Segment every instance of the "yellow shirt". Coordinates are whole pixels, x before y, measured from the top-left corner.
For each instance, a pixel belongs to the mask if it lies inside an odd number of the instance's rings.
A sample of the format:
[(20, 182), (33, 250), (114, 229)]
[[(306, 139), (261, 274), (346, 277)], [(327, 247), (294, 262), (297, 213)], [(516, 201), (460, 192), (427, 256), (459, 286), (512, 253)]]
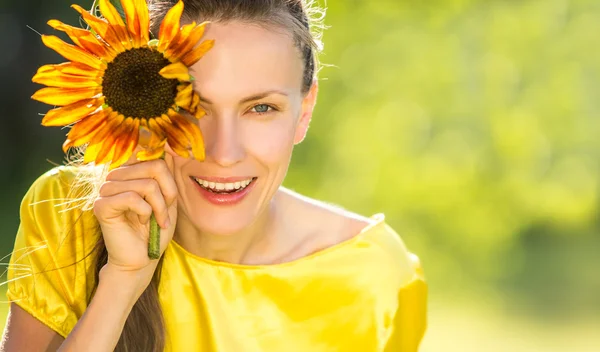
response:
[[(412, 352), (417, 350), (425, 329), (426, 319), (426, 287), (417, 257), (408, 252), (400, 238), (385, 222), (380, 214), (374, 224), (367, 227), (356, 237), (298, 260), (282, 264), (255, 266), (230, 264), (193, 256), (173, 240), (165, 251), (159, 290), (159, 296), (165, 320), (167, 343), (166, 351), (211, 351), (228, 352), (281, 351), (292, 352), (359, 351)], [(64, 202), (76, 169), (58, 167), (41, 176), (30, 188), (21, 205), (21, 220), (9, 268), (8, 298), (65, 338), (84, 312), (95, 283), (93, 250), (98, 238), (98, 226), (91, 212), (83, 212), (77, 209), (63, 212), (56, 205)]]

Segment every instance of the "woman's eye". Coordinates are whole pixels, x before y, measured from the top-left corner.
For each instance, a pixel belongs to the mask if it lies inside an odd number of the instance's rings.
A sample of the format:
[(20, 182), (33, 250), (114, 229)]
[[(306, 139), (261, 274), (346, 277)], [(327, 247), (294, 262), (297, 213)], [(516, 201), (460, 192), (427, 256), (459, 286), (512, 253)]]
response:
[(263, 114), (269, 112), (269, 109), (273, 110), (273, 109), (270, 105), (264, 104), (260, 104), (256, 105), (251, 109), (255, 112), (259, 114)]

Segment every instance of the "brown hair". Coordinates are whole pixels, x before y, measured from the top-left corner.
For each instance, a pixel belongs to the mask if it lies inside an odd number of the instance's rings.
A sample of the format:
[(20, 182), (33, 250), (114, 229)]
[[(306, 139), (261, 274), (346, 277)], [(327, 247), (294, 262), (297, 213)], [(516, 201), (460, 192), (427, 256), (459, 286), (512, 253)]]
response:
[[(192, 22), (208, 21), (224, 23), (238, 21), (284, 30), (291, 35), (304, 63), (302, 90), (306, 95), (312, 85), (317, 73), (317, 53), (321, 48), (318, 33), (310, 30), (323, 28), (318, 25), (323, 16), (313, 16), (322, 13), (312, 6), (312, 1), (308, 0), (184, 0), (184, 6), (183, 21)], [(120, 352), (139, 351), (159, 352), (164, 350), (166, 341), (164, 324), (158, 294), (162, 257), (150, 285), (146, 289), (135, 304), (128, 317), (115, 350)], [(170, 8), (175, 4), (176, 0), (163, 1), (155, 0), (148, 0), (151, 23), (151, 31), (156, 35), (161, 22)], [(96, 248), (97, 256), (95, 270), (96, 286), (98, 282), (99, 271), (107, 263), (108, 255), (101, 236)]]

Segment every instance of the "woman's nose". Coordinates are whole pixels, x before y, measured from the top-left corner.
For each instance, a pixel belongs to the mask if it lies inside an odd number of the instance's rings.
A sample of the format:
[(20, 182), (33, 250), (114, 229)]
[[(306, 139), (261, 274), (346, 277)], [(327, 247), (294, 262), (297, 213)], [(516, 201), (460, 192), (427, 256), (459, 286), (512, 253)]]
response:
[(224, 167), (229, 167), (243, 160), (245, 156), (245, 151), (242, 144), (238, 123), (234, 116), (225, 117), (225, 116), (212, 119), (204, 126), (206, 131), (204, 136), (206, 145), (206, 159), (209, 159)]

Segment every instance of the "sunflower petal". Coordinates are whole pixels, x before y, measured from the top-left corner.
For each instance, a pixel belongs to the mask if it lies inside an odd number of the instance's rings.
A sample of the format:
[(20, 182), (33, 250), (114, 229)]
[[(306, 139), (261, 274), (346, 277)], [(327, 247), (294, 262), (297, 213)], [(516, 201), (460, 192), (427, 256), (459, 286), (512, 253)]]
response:
[(192, 101), (190, 105), (188, 110), (193, 113), (196, 112), (199, 106), (200, 101), (200, 97), (199, 95), (195, 90), (192, 94)]
[(186, 37), (175, 47), (167, 54), (172, 61), (178, 60), (192, 50), (198, 43), (204, 34), (206, 25), (209, 22), (204, 22), (194, 28), (190, 34)]
[(42, 125), (47, 126), (64, 126), (69, 125), (83, 119), (92, 113), (100, 107), (101, 107), (104, 100), (103, 98), (87, 99), (59, 108), (48, 111), (42, 120)]
[(69, 146), (75, 147), (80, 146), (86, 143), (89, 143), (96, 133), (102, 129), (108, 122), (107, 121), (108, 111), (103, 109), (87, 117), (76, 124), (72, 127), (67, 136), (67, 141), (63, 146), (65, 153)]
[(130, 158), (138, 144), (138, 136), (139, 132), (140, 120), (138, 119), (133, 119), (132, 123), (130, 123), (128, 127), (115, 146), (115, 151), (114, 155), (111, 159), (111, 163), (110, 168), (114, 168), (120, 166), (124, 163)]
[[(84, 163), (94, 162), (99, 165), (99, 153), (109, 153), (112, 148), (112, 145), (107, 143), (107, 139), (122, 125), (123, 117), (114, 111), (108, 111), (106, 117), (106, 123), (96, 132), (86, 148), (86, 151), (84, 157)], [(107, 147), (109, 151), (106, 151)]]
[(117, 126), (108, 133), (103, 141), (104, 147), (99, 151), (96, 160), (96, 164), (101, 164), (107, 162), (111, 156), (111, 152), (115, 153), (114, 152), (114, 148), (123, 137), (126, 132), (130, 128), (130, 124), (133, 122), (133, 118), (130, 117), (125, 119)]
[(184, 64), (180, 62), (176, 62), (168, 65), (163, 68), (158, 73), (163, 77), (167, 79), (177, 79), (181, 82), (189, 82), (191, 81), (188, 67), (184, 65)]
[(78, 38), (86, 35), (86, 34), (90, 32), (84, 29), (71, 26), (64, 23), (60, 21), (55, 19), (51, 19), (46, 23), (51, 27), (56, 30), (58, 30), (66, 33), (73, 42), (77, 45), (81, 46), (78, 42)]
[(179, 155), (185, 158), (189, 158), (190, 156), (189, 149), (185, 146), (184, 141), (187, 139), (184, 133), (176, 128), (168, 122), (163, 118), (155, 119), (157, 123), (165, 134), (170, 147), (174, 151)]
[(206, 40), (199, 45), (191, 51), (184, 55), (181, 60), (187, 67), (191, 66), (197, 62), (201, 58), (214, 46), (214, 40)]
[(125, 13), (126, 23), (127, 29), (132, 40), (133, 46), (136, 48), (140, 47), (140, 29), (138, 15), (136, 7), (136, 0), (121, 0), (121, 5)]
[(75, 27), (65, 24), (57, 20), (53, 19), (48, 21), (48, 25), (57, 30), (65, 32), (76, 45), (97, 57), (101, 58), (107, 61), (111, 61), (117, 54), (109, 47), (98, 41), (98, 39), (87, 30)]
[(159, 41), (158, 50), (163, 53), (167, 48), (171, 41), (173, 40), (180, 28), (180, 20), (183, 10), (184, 6), (183, 1), (179, 0), (167, 13), (161, 24), (159, 32)]
[(51, 105), (62, 106), (69, 105), (81, 100), (93, 98), (96, 95), (102, 92), (102, 87), (76, 88), (67, 88), (47, 87), (39, 90), (32, 96), (32, 99)]
[(64, 62), (66, 63), (46, 65), (42, 66), (38, 69), (37, 74), (50, 73), (48, 72), (57, 71), (66, 74), (70, 75), (86, 77), (94, 78), (98, 77), (102, 75), (102, 71), (90, 67), (85, 65), (71, 62)]
[(120, 38), (116, 30), (119, 26), (112, 26), (111, 24), (104, 20), (94, 16), (78, 5), (74, 4), (72, 6), (82, 17), (86, 23), (90, 26), (93, 31), (97, 34), (117, 52), (121, 52), (131, 48), (128, 38)]
[[(153, 149), (157, 147), (165, 138), (160, 127), (158, 127), (154, 121), (153, 124), (149, 122), (144, 126), (140, 127), (138, 144), (142, 147), (148, 149)], [(153, 125), (155, 127), (149, 127), (149, 125)], [(149, 120), (154, 120), (153, 118)]]
[(166, 139), (163, 141), (161, 146), (154, 149), (144, 149), (140, 151), (136, 154), (137, 159), (140, 161), (147, 161), (159, 159), (164, 153), (164, 147), (166, 143)]
[[(173, 38), (164, 52), (165, 57), (169, 59), (172, 55), (174, 50), (187, 39), (192, 31), (197, 25), (195, 21), (194, 22), (182, 26), (180, 30), (176, 34), (174, 38)], [(174, 59), (170, 61), (175, 61)]]
[(192, 102), (193, 87), (192, 84), (188, 84), (184, 86), (179, 84), (178, 89), (179, 91), (176, 96), (175, 101), (175, 105), (185, 109), (188, 109)]
[(137, 0), (136, 6), (137, 10), (140, 32), (140, 39), (142, 44), (147, 44), (149, 40), (149, 21), (150, 23), (148, 6), (145, 0)]
[(95, 78), (66, 74), (62, 73), (57, 70), (48, 70), (41, 73), (38, 69), (38, 73), (32, 78), (32, 82), (52, 87), (71, 88), (76, 88), (97, 87), (101, 85), (102, 81), (102, 77), (93, 77)]
[(67, 59), (74, 62), (78, 62), (94, 68), (101, 69), (106, 68), (106, 64), (86, 51), (76, 46), (71, 45), (66, 43), (59, 38), (55, 36), (49, 35), (42, 35), (42, 40), (46, 46), (54, 50), (61, 55)]
[(200, 129), (197, 125), (193, 124), (187, 120), (184, 116), (177, 114), (170, 116), (173, 122), (173, 126), (178, 128), (183, 131), (192, 147), (192, 152), (195, 159), (200, 160), (204, 160), (205, 156), (204, 140)]
[[(117, 10), (112, 4), (109, 0), (100, 0), (99, 5), (100, 11), (102, 15), (108, 22), (111, 26), (116, 35), (120, 40), (121, 44), (128, 44), (130, 41), (129, 35), (127, 32), (125, 25), (121, 16)], [(131, 48), (131, 44), (125, 45), (127, 48)]]
[(103, 146), (102, 142), (100, 142), (95, 144), (91, 144), (91, 143), (86, 147), (84, 155), (84, 163), (88, 163), (93, 162), (96, 160), (98, 153)]

